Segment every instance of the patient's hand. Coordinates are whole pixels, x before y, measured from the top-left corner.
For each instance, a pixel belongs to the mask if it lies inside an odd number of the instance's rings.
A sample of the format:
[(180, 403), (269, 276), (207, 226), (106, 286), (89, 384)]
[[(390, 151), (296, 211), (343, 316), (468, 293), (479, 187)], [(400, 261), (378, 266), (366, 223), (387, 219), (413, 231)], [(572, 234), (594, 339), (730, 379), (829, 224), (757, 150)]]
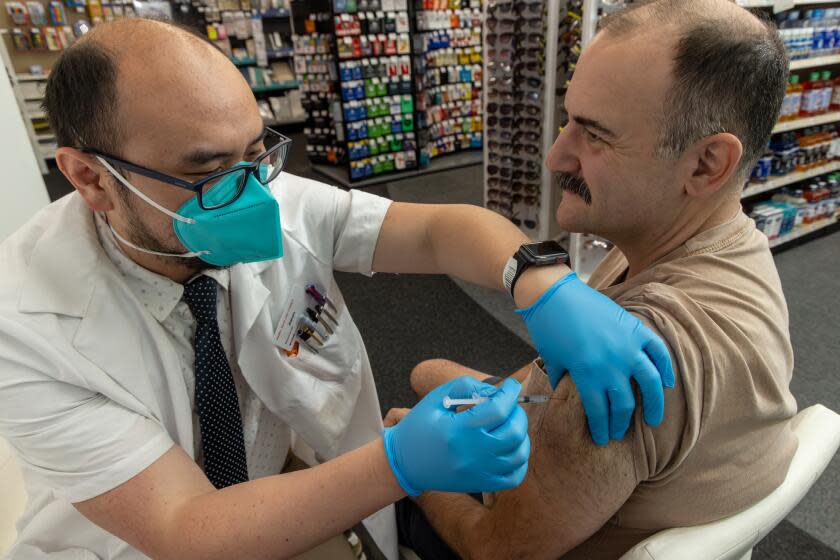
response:
[(392, 427), (401, 421), (411, 410), (410, 408), (391, 408), (388, 412), (383, 420), (384, 427), (387, 428)]

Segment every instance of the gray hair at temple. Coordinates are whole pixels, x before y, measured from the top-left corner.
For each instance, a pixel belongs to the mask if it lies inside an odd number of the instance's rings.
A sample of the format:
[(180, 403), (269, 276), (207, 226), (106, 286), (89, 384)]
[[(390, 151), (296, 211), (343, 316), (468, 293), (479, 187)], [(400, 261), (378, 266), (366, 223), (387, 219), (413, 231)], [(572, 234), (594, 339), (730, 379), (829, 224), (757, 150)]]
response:
[(662, 33), (672, 30), (677, 34), (673, 55), (672, 83), (659, 117), (662, 134), (656, 151), (661, 158), (676, 159), (697, 140), (722, 132), (728, 132), (738, 137), (744, 147), (737, 173), (739, 181), (746, 179), (757, 161), (764, 152), (779, 115), (788, 79), (788, 60), (783, 43), (773, 23), (742, 8), (727, 0), (644, 0), (601, 20), (600, 31), (619, 38), (642, 33)]

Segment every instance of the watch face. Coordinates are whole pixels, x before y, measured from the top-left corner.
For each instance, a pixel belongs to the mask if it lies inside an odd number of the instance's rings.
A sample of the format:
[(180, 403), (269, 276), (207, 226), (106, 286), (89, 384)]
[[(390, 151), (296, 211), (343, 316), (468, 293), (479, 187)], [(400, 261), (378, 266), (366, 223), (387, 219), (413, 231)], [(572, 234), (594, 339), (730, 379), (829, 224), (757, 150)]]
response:
[(567, 252), (560, 244), (555, 241), (544, 241), (526, 245), (522, 247), (536, 259), (540, 259), (562, 257), (566, 258)]

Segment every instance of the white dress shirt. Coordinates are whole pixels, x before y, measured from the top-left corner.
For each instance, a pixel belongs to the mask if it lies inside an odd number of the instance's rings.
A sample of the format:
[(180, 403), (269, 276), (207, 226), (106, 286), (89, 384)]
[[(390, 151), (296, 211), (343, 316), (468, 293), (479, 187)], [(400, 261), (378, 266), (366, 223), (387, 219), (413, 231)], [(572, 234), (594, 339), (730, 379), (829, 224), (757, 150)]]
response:
[[(165, 329), (177, 351), (193, 417), (195, 457), (198, 464), (203, 467), (200, 426), (195, 401), (195, 378), (193, 341), (197, 325), (183, 297), (183, 285), (138, 265), (123, 252), (103, 217), (98, 214), (95, 216), (98, 236), (104, 250), (140, 303)], [(212, 278), (218, 283), (217, 308), (218, 325), (222, 344), (231, 367), (239, 401), (249, 476), (252, 480), (281, 472), (287, 456), (291, 440), (291, 433), (288, 427), (267, 409), (246, 382), (234, 354), (229, 285), (230, 281), (229, 269), (207, 269), (201, 273)]]

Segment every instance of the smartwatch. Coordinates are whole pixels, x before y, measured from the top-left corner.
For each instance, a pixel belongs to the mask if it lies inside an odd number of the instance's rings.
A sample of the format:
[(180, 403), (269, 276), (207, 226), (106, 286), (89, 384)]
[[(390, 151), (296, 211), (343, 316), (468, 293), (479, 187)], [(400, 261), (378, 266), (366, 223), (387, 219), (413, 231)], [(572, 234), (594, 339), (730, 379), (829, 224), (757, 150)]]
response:
[(522, 245), (516, 253), (508, 260), (503, 273), (503, 282), (505, 287), (513, 297), (515, 285), (522, 274), (532, 266), (547, 266), (559, 264), (569, 264), (569, 254), (557, 241), (543, 241), (534, 243)]

